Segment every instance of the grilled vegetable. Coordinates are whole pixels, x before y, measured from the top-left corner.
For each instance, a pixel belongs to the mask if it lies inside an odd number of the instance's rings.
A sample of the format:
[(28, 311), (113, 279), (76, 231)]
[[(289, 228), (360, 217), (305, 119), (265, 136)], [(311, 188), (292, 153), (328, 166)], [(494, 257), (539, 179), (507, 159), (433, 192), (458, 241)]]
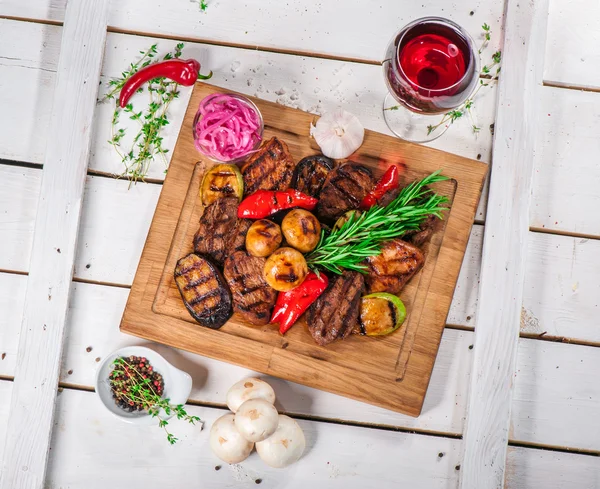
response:
[(205, 175), (202, 181), (200, 192), (203, 205), (207, 206), (222, 197), (235, 196), (241, 201), (243, 194), (244, 185), (241, 173), (236, 165), (228, 164), (217, 164), (210, 169)]
[(317, 198), (329, 172), (333, 170), (334, 164), (333, 160), (323, 155), (314, 155), (302, 159), (296, 167), (291, 187), (296, 189), (306, 194)]
[(401, 326), (406, 317), (406, 309), (403, 303), (397, 296), (387, 293), (373, 293), (362, 298), (359, 321), (361, 333), (370, 336), (378, 336), (390, 334)]
[(292, 248), (287, 247), (283, 247), (274, 252), (267, 260), (264, 267), (264, 277), (267, 283), (274, 289), (278, 291), (287, 291), (296, 287), (302, 283), (308, 273), (308, 268), (303, 255), (298, 251)]
[(290, 291), (279, 293), (270, 323), (279, 323), (279, 332), (284, 335), (291, 327), (327, 288), (329, 281), (327, 276), (322, 273), (317, 276), (314, 272), (310, 272), (302, 284)]
[(333, 231), (338, 231), (342, 228), (345, 223), (349, 221), (352, 217), (357, 218), (360, 216), (360, 211), (353, 210), (349, 211), (348, 211), (343, 215), (339, 218), (338, 218), (333, 227)]
[(177, 261), (174, 273), (175, 281), (181, 294), (184, 303), (189, 312), (196, 321), (202, 325), (214, 329), (220, 328), (232, 316), (232, 297), (229, 289), (221, 273), (213, 263), (197, 254), (192, 253)]
[(253, 223), (250, 227), (246, 235), (246, 249), (249, 254), (258, 257), (266, 257), (270, 255), (281, 245), (282, 239), (282, 233), (279, 225), (269, 220), (261, 219)]
[(298, 207), (304, 208), (310, 210), (314, 209), (319, 200), (315, 198), (293, 189), (289, 189), (284, 191), (279, 191), (259, 190), (243, 200), (238, 209), (238, 217), (242, 218), (259, 219), (265, 218), (282, 210)]
[(321, 234), (321, 226), (317, 218), (311, 212), (301, 209), (294, 209), (286, 215), (282, 222), (281, 229), (286, 240), (289, 245), (304, 253), (310, 252), (318, 245)]
[(364, 210), (367, 210), (379, 203), (380, 199), (388, 192), (397, 189), (399, 186), (399, 170), (397, 165), (391, 165), (376, 184), (373, 190), (370, 191), (362, 200), (359, 207)]

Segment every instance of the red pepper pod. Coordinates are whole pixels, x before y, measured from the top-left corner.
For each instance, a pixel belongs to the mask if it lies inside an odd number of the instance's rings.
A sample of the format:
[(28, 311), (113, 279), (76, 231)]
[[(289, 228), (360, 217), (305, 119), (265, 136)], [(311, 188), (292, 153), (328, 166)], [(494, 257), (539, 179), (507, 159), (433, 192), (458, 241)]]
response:
[(329, 281), (327, 276), (322, 273), (318, 275), (314, 272), (310, 272), (302, 283), (297, 287), (289, 291), (280, 293), (278, 296), (273, 314), (270, 322), (275, 323), (279, 322), (279, 332), (284, 335), (310, 306), (327, 288)]
[(307, 195), (297, 190), (291, 189), (282, 191), (259, 190), (252, 194), (242, 201), (238, 207), (238, 218), (262, 219), (269, 216), (279, 211), (298, 207), (309, 210), (313, 210), (318, 203), (318, 199)]
[(366, 195), (360, 204), (360, 209), (367, 210), (376, 205), (381, 198), (389, 191), (398, 188), (399, 184), (399, 170), (397, 165), (391, 165), (382, 176), (375, 186), (373, 190)]
[[(194, 59), (183, 60), (179, 59), (168, 60), (148, 65), (131, 76), (123, 86), (120, 93), (119, 102), (120, 107), (124, 108), (131, 97), (143, 84), (153, 79), (164, 77), (185, 86), (190, 86), (194, 84), (199, 77), (200, 63)], [(212, 72), (207, 76), (202, 76), (202, 79), (207, 79), (212, 76)]]

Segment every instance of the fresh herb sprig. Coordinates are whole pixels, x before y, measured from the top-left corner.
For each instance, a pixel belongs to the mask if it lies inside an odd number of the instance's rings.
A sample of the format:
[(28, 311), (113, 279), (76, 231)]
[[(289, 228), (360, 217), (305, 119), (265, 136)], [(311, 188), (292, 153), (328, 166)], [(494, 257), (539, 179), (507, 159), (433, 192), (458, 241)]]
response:
[[(108, 81), (109, 91), (105, 96), (103, 100), (115, 100), (115, 106), (111, 127), (111, 138), (108, 142), (114, 147), (125, 167), (122, 176), (127, 177), (133, 182), (143, 181), (148, 173), (151, 163), (157, 159), (161, 159), (165, 166), (165, 174), (168, 163), (166, 155), (169, 150), (163, 146), (162, 128), (169, 124), (167, 112), (172, 101), (179, 97), (179, 85), (175, 82), (162, 77), (150, 81), (145, 88), (139, 88), (138, 93), (146, 90), (149, 96), (149, 104), (142, 110), (136, 110), (131, 102), (122, 110), (118, 103), (118, 96), (122, 88), (129, 78), (138, 71), (152, 63), (157, 56), (157, 45), (153, 44), (147, 51), (140, 51), (141, 57), (137, 62), (131, 63), (128, 69), (122, 72), (121, 77)], [(120, 123), (120, 117), (124, 112), (130, 119), (139, 122), (139, 129), (128, 146), (123, 147), (126, 130)], [(181, 57), (184, 44), (179, 42), (173, 52), (168, 53), (162, 58), (166, 60)]]
[(123, 378), (128, 380), (117, 381), (110, 380), (117, 387), (122, 387), (119, 395), (123, 397), (125, 401), (130, 401), (137, 405), (141, 404), (144, 410), (148, 412), (151, 416), (158, 419), (158, 426), (164, 429), (167, 435), (167, 440), (172, 446), (179, 440), (167, 429), (168, 421), (160, 417), (161, 409), (168, 416), (174, 414), (178, 419), (186, 421), (193, 425), (197, 422), (201, 421), (199, 417), (195, 416), (190, 416), (185, 410), (182, 404), (172, 405), (169, 398), (162, 398), (157, 392), (150, 378), (144, 378), (143, 374), (139, 372), (135, 364), (122, 357), (113, 360), (114, 367), (112, 371), (111, 376), (115, 378)]
[(344, 269), (366, 273), (366, 267), (363, 263), (364, 259), (380, 253), (380, 246), (383, 242), (403, 235), (410, 231), (419, 229), (421, 224), (431, 214), (441, 219), (448, 199), (432, 191), (428, 186), (448, 179), (437, 171), (419, 181), (414, 182), (405, 187), (391, 203), (384, 207), (376, 205), (362, 214), (355, 212), (339, 229), (333, 230), (330, 234), (322, 233), (320, 241), (315, 250), (306, 257), (307, 264), (312, 270), (324, 269), (340, 275)]

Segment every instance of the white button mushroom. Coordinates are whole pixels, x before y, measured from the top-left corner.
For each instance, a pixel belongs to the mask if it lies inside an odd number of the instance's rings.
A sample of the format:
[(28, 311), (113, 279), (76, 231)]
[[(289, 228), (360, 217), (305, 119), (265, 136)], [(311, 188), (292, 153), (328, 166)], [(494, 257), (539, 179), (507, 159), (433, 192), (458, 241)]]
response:
[(232, 414), (226, 414), (215, 421), (211, 429), (209, 441), (211, 448), (215, 455), (225, 462), (232, 464), (241, 462), (247, 458), (253, 449), (254, 444), (243, 437), (238, 431), (235, 426), (235, 416)]
[(274, 433), (279, 423), (278, 412), (272, 404), (262, 399), (252, 399), (243, 403), (238, 409), (235, 415), (235, 425), (240, 434), (249, 441), (258, 442), (266, 439)]
[(260, 457), (267, 465), (277, 468), (283, 468), (299, 460), (305, 448), (305, 438), (302, 430), (296, 421), (289, 417), (284, 415), (279, 415), (279, 424), (274, 434), (265, 440), (256, 443), (256, 449)]
[(249, 378), (238, 382), (231, 387), (227, 393), (226, 402), (229, 408), (232, 412), (236, 413), (239, 407), (246, 401), (252, 399), (262, 399), (274, 405), (275, 399), (275, 394), (273, 388), (266, 382), (257, 378)]

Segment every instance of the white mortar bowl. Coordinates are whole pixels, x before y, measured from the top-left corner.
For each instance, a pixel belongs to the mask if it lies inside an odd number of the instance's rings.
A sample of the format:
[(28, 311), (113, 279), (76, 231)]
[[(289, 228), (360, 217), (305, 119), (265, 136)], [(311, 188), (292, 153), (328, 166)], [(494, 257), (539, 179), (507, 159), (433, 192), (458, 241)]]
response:
[[(150, 425), (158, 422), (145, 411), (127, 412), (115, 404), (110, 387), (109, 376), (113, 368), (113, 362), (116, 358), (133, 356), (144, 357), (149, 361), (155, 371), (162, 375), (164, 383), (164, 391), (163, 398), (170, 398), (170, 404), (185, 404), (189, 397), (192, 387), (192, 379), (189, 374), (174, 367), (155, 351), (145, 347), (133, 346), (120, 349), (108, 355), (98, 367), (95, 383), (95, 390), (102, 403), (113, 415), (126, 422), (143, 425)], [(165, 420), (174, 415), (167, 416), (162, 409), (159, 416)]]

